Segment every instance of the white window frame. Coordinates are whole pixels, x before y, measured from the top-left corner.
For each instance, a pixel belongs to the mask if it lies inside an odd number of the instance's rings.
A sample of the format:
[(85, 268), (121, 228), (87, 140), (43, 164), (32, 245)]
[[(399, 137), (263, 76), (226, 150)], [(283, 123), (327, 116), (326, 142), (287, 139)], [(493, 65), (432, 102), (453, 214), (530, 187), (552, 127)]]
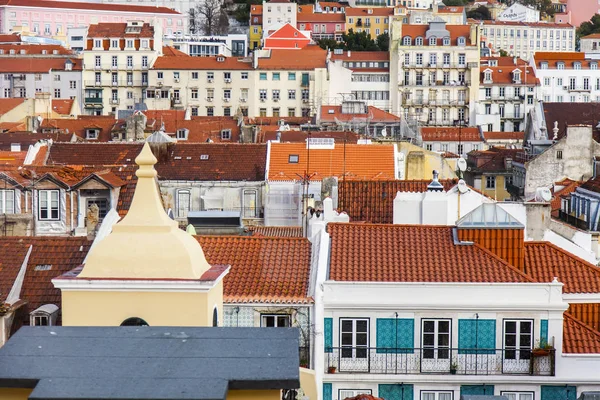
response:
[[(495, 189), (496, 187), (496, 176), (491, 175), (487, 175), (486, 178), (485, 189)], [(488, 184), (491, 182), (493, 185)]]
[[(422, 390), (420, 393), (420, 399), (423, 400), (453, 400), (453, 398), (454, 392), (450, 390), (434, 391), (430, 390)], [(433, 393), (433, 398), (428, 395), (432, 395)], [(445, 396), (440, 396), (440, 395), (444, 395)]]
[[(32, 315), (33, 325), (34, 326), (51, 326), (51, 320), (50, 316), (46, 315)], [(38, 323), (43, 321), (45, 318), (45, 323)]]
[(232, 134), (232, 133), (231, 129), (224, 129), (222, 130), (221, 131), (221, 140), (231, 140)]
[[(339, 323), (339, 344), (342, 349), (341, 354), (341, 358), (368, 359), (368, 351), (370, 340), (370, 318), (340, 318)], [(366, 332), (357, 332), (357, 322), (366, 322)], [(345, 332), (343, 329), (344, 322), (349, 321), (352, 323), (352, 332)], [(351, 333), (352, 343), (344, 343), (343, 338), (345, 333)], [(365, 344), (358, 344), (358, 335), (366, 335)]]
[[(178, 190), (177, 191), (177, 201), (176, 208), (177, 216), (185, 218), (190, 210), (191, 206), (191, 189), (180, 189)], [(186, 207), (182, 207), (181, 200), (183, 196), (187, 196), (188, 200), (187, 209), (184, 208)]]
[(531, 391), (501, 391), (500, 394), (501, 396), (505, 396), (510, 400), (535, 400), (535, 392)]
[(354, 398), (360, 395), (372, 395), (372, 390), (370, 389), (338, 389), (338, 399)]
[[(288, 328), (292, 326), (292, 319), (290, 314), (261, 314), (260, 321), (261, 327), (283, 327)], [(273, 325), (268, 326), (268, 321), (272, 319)], [(282, 321), (287, 320), (287, 324)]]
[[(421, 321), (421, 345), (423, 353), (423, 358), (432, 359), (442, 359), (446, 360), (451, 357), (452, 331), (452, 323), (451, 319), (423, 318)], [(425, 334), (429, 335), (433, 334), (434, 341), (433, 345), (425, 345)], [(434, 332), (425, 332), (425, 323), (434, 322)], [(439, 326), (441, 321), (448, 324), (448, 332), (441, 332)], [(447, 345), (440, 345), (440, 341), (441, 335), (448, 335)], [(432, 357), (427, 356), (426, 350), (433, 350)], [(439, 352), (440, 348), (443, 352)]]
[[(60, 220), (61, 217), (60, 212), (60, 208), (61, 204), (60, 199), (60, 189), (46, 189), (44, 190), (38, 190), (38, 219), (43, 221)], [(52, 193), (56, 193), (57, 203), (57, 217), (52, 217)], [(46, 198), (46, 205), (47, 217), (43, 218), (42, 215), (42, 194), (44, 194)]]
[[(0, 214), (12, 214), (16, 213), (15, 208), (15, 190), (11, 189), (0, 189)], [(12, 196), (12, 211), (7, 208), (7, 198), (10, 196), (8, 195)]]

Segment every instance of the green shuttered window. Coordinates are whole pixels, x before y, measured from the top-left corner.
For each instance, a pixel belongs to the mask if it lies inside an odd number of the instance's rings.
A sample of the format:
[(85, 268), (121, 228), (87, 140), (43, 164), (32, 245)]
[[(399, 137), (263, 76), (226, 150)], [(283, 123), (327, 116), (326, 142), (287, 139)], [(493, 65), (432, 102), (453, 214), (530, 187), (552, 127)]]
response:
[(494, 354), (496, 346), (496, 320), (486, 319), (459, 319), (459, 346), (459, 354)]
[(384, 318), (376, 320), (376, 339), (377, 353), (414, 353), (414, 319), (408, 319)]

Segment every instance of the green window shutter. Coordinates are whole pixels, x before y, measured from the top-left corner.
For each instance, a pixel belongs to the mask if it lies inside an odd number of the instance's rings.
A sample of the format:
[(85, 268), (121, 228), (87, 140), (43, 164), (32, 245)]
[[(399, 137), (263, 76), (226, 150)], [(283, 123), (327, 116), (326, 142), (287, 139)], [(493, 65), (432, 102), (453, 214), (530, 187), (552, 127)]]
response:
[(496, 320), (488, 319), (459, 319), (459, 354), (475, 354), (476, 352), (479, 354), (495, 354), (496, 344)]
[(461, 396), (464, 395), (494, 395), (494, 385), (462, 385), (460, 388), (460, 392)]
[(302, 86), (309, 86), (309, 74), (307, 73), (303, 73), (302, 76)]
[(376, 339), (377, 353), (414, 353), (414, 319), (381, 318), (376, 320)]
[(547, 386), (541, 385), (541, 400), (576, 400), (577, 394), (577, 390), (576, 386), (567, 386), (563, 385), (559, 386)]
[(333, 351), (332, 346), (333, 348), (333, 319), (331, 318), (324, 318), (324, 342), (325, 352), (328, 353), (332, 353)]
[(540, 321), (540, 343), (548, 343), (548, 320), (547, 320), (544, 319)]
[(332, 400), (332, 383), (323, 383), (323, 400)]
[(382, 398), (386, 400), (413, 400), (413, 384), (379, 384), (378, 389), (378, 397)]

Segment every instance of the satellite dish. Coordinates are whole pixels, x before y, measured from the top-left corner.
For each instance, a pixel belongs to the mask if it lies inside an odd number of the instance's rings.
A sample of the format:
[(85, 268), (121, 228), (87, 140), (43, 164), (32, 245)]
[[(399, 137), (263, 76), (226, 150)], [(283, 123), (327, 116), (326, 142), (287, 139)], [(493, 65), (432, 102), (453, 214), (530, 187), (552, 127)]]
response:
[(462, 172), (466, 171), (467, 167), (467, 163), (465, 159), (461, 157), (457, 160), (457, 165), (458, 169)]
[(384, 127), (381, 132), (382, 137), (387, 137), (387, 131), (385, 127)]
[(541, 187), (543, 188), (538, 188), (536, 192), (536, 201), (542, 201), (547, 202), (551, 201), (552, 197), (552, 193), (551, 193), (550, 189), (549, 189), (545, 187)]
[(459, 180), (457, 185), (458, 187), (458, 191), (462, 194), (466, 193), (469, 190), (467, 185), (465, 181), (461, 179), (462, 180)]

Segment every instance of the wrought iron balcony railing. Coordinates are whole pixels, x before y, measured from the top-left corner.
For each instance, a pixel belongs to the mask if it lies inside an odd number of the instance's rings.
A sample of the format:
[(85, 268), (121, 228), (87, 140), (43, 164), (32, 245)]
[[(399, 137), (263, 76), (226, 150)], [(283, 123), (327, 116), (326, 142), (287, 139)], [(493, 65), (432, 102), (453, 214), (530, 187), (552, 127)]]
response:
[(340, 348), (325, 348), (325, 371), (332, 373), (404, 374), (418, 374), (422, 373), (437, 374), (480, 375), (499, 375), (506, 374), (548, 376), (555, 376), (555, 350), (551, 349), (542, 354), (528, 349), (465, 349), (443, 348), (401, 348), (397, 349), (360, 347), (342, 347)]

